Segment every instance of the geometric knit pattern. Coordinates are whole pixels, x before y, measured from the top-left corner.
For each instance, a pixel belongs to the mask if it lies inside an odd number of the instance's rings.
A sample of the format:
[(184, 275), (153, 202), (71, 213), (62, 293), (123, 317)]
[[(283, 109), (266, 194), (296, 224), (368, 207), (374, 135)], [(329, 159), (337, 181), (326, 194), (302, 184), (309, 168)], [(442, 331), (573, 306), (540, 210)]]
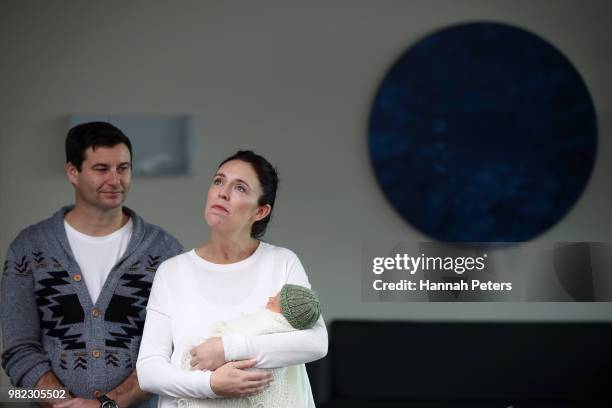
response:
[[(112, 296), (104, 317), (105, 321), (112, 322), (120, 324), (120, 331), (108, 331), (105, 342), (107, 347), (113, 347), (129, 349), (131, 343), (135, 338), (139, 338), (142, 334), (144, 326), (146, 306), (152, 285), (152, 283), (145, 280), (148, 274), (128, 273), (124, 273), (121, 277), (120, 284), (131, 292), (131, 296), (120, 295), (116, 293)], [(133, 264), (130, 270), (133, 270), (134, 266)], [(154, 268), (151, 272), (155, 272)]]
[(37, 281), (43, 288), (35, 291), (37, 305), (39, 312), (41, 329), (46, 330), (46, 335), (54, 337), (60, 340), (64, 350), (86, 349), (86, 345), (83, 341), (79, 341), (83, 333), (68, 334), (73, 325), (84, 322), (85, 315), (77, 294), (60, 294), (61, 292), (55, 288), (62, 285), (70, 285), (70, 278), (67, 271), (55, 271), (53, 272), (47, 272), (48, 278)]

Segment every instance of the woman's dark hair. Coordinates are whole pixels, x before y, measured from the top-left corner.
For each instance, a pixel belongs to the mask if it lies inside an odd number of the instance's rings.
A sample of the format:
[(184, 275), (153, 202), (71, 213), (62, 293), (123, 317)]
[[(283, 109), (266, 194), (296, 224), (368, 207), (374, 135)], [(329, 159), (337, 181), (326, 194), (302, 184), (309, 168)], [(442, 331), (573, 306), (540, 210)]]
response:
[(91, 146), (94, 151), (98, 146), (111, 147), (122, 143), (126, 145), (130, 153), (130, 161), (132, 158), (132, 147), (130, 141), (121, 130), (109, 123), (105, 122), (89, 122), (77, 125), (71, 128), (68, 133), (65, 141), (66, 163), (71, 163), (76, 167), (78, 171), (81, 171), (82, 164), (85, 159), (85, 150)]
[(276, 169), (263, 157), (250, 150), (242, 150), (221, 162), (219, 167), (228, 162), (234, 160), (239, 160), (251, 164), (257, 176), (262, 189), (262, 194), (258, 201), (258, 206), (269, 204), (271, 208), (270, 213), (264, 218), (254, 223), (251, 230), (251, 237), (258, 239), (262, 237), (265, 233), (267, 226), (270, 221), (275, 200), (278, 184), (278, 175)]

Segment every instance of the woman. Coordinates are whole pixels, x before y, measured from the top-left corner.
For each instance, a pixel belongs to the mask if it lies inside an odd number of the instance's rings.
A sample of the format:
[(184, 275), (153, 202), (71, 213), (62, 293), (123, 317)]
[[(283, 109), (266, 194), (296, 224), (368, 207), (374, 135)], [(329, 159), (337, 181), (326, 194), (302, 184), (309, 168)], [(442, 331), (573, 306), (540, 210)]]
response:
[(138, 379), (142, 390), (160, 394), (160, 407), (175, 407), (175, 398), (188, 397), (195, 398), (242, 397), (262, 392), (273, 378), (269, 370), (245, 370), (252, 367), (266, 369), (298, 365), (306, 381), (293, 391), (301, 396), (304, 407), (315, 407), (303, 364), (323, 357), (327, 351), (327, 334), (322, 316), (311, 329), (257, 336), (244, 336), (236, 335), (211, 338), (191, 350), (193, 371), (180, 370), (181, 357), (188, 339), (198, 336), (208, 337), (206, 332), (215, 323), (229, 320), (261, 308), (269, 294), (278, 292), (283, 285), (288, 283), (310, 287), (306, 274), (297, 256), (289, 250), (259, 241), (265, 232), (274, 204), (278, 182), (276, 171), (264, 158), (249, 151), (240, 151), (219, 165), (208, 192), (204, 215), (211, 230), (211, 239), (199, 248), (170, 259), (160, 265), (155, 277), (147, 308), (147, 316), (137, 366)]

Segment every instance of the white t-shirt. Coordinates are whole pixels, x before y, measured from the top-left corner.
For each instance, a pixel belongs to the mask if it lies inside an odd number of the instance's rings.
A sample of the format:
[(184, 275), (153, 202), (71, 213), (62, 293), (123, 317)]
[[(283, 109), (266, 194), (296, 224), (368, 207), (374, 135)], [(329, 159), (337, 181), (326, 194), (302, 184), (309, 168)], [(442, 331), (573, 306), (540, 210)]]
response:
[[(253, 313), (265, 306), (269, 296), (275, 295), (285, 283), (291, 283), (310, 287), (306, 274), (297, 256), (290, 250), (261, 242), (255, 252), (245, 260), (231, 264), (214, 264), (199, 257), (194, 250), (174, 257), (161, 264), (156, 273), (147, 308), (147, 315), (137, 365), (139, 384), (143, 390), (161, 395), (160, 407), (175, 407), (175, 398), (185, 397), (198, 398), (216, 398), (210, 386), (211, 371), (190, 371), (181, 369), (181, 359), (187, 343), (194, 337), (210, 337), (208, 332), (214, 323), (231, 320), (245, 313)], [(327, 351), (327, 333), (322, 316), (312, 329), (256, 336), (234, 335), (222, 336), (226, 361), (255, 358), (257, 368), (271, 368), (286, 367), (305, 363), (323, 357)], [(314, 407), (308, 383), (309, 400), (303, 402), (305, 407)]]
[(87, 288), (93, 305), (95, 304), (106, 280), (110, 272), (123, 255), (127, 247), (131, 237), (133, 228), (131, 217), (128, 222), (121, 228), (108, 235), (99, 237), (87, 235), (80, 232), (74, 228), (66, 221), (64, 221), (65, 228), (69, 244), (81, 271), (82, 276)]

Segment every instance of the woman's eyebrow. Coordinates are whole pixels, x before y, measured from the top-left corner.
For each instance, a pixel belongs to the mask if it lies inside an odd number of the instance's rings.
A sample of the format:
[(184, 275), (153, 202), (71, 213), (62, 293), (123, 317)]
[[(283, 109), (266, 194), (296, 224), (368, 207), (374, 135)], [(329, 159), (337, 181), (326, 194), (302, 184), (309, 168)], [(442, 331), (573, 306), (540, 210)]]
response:
[[(221, 177), (226, 178), (225, 174), (221, 173), (217, 173), (212, 177)], [(241, 179), (235, 179), (239, 182), (243, 183), (248, 186), (247, 187), (251, 188), (249, 184), (245, 181)]]
[(245, 181), (241, 179), (236, 179), (237, 181), (242, 183), (246, 185), (246, 186), (250, 188), (250, 185)]

